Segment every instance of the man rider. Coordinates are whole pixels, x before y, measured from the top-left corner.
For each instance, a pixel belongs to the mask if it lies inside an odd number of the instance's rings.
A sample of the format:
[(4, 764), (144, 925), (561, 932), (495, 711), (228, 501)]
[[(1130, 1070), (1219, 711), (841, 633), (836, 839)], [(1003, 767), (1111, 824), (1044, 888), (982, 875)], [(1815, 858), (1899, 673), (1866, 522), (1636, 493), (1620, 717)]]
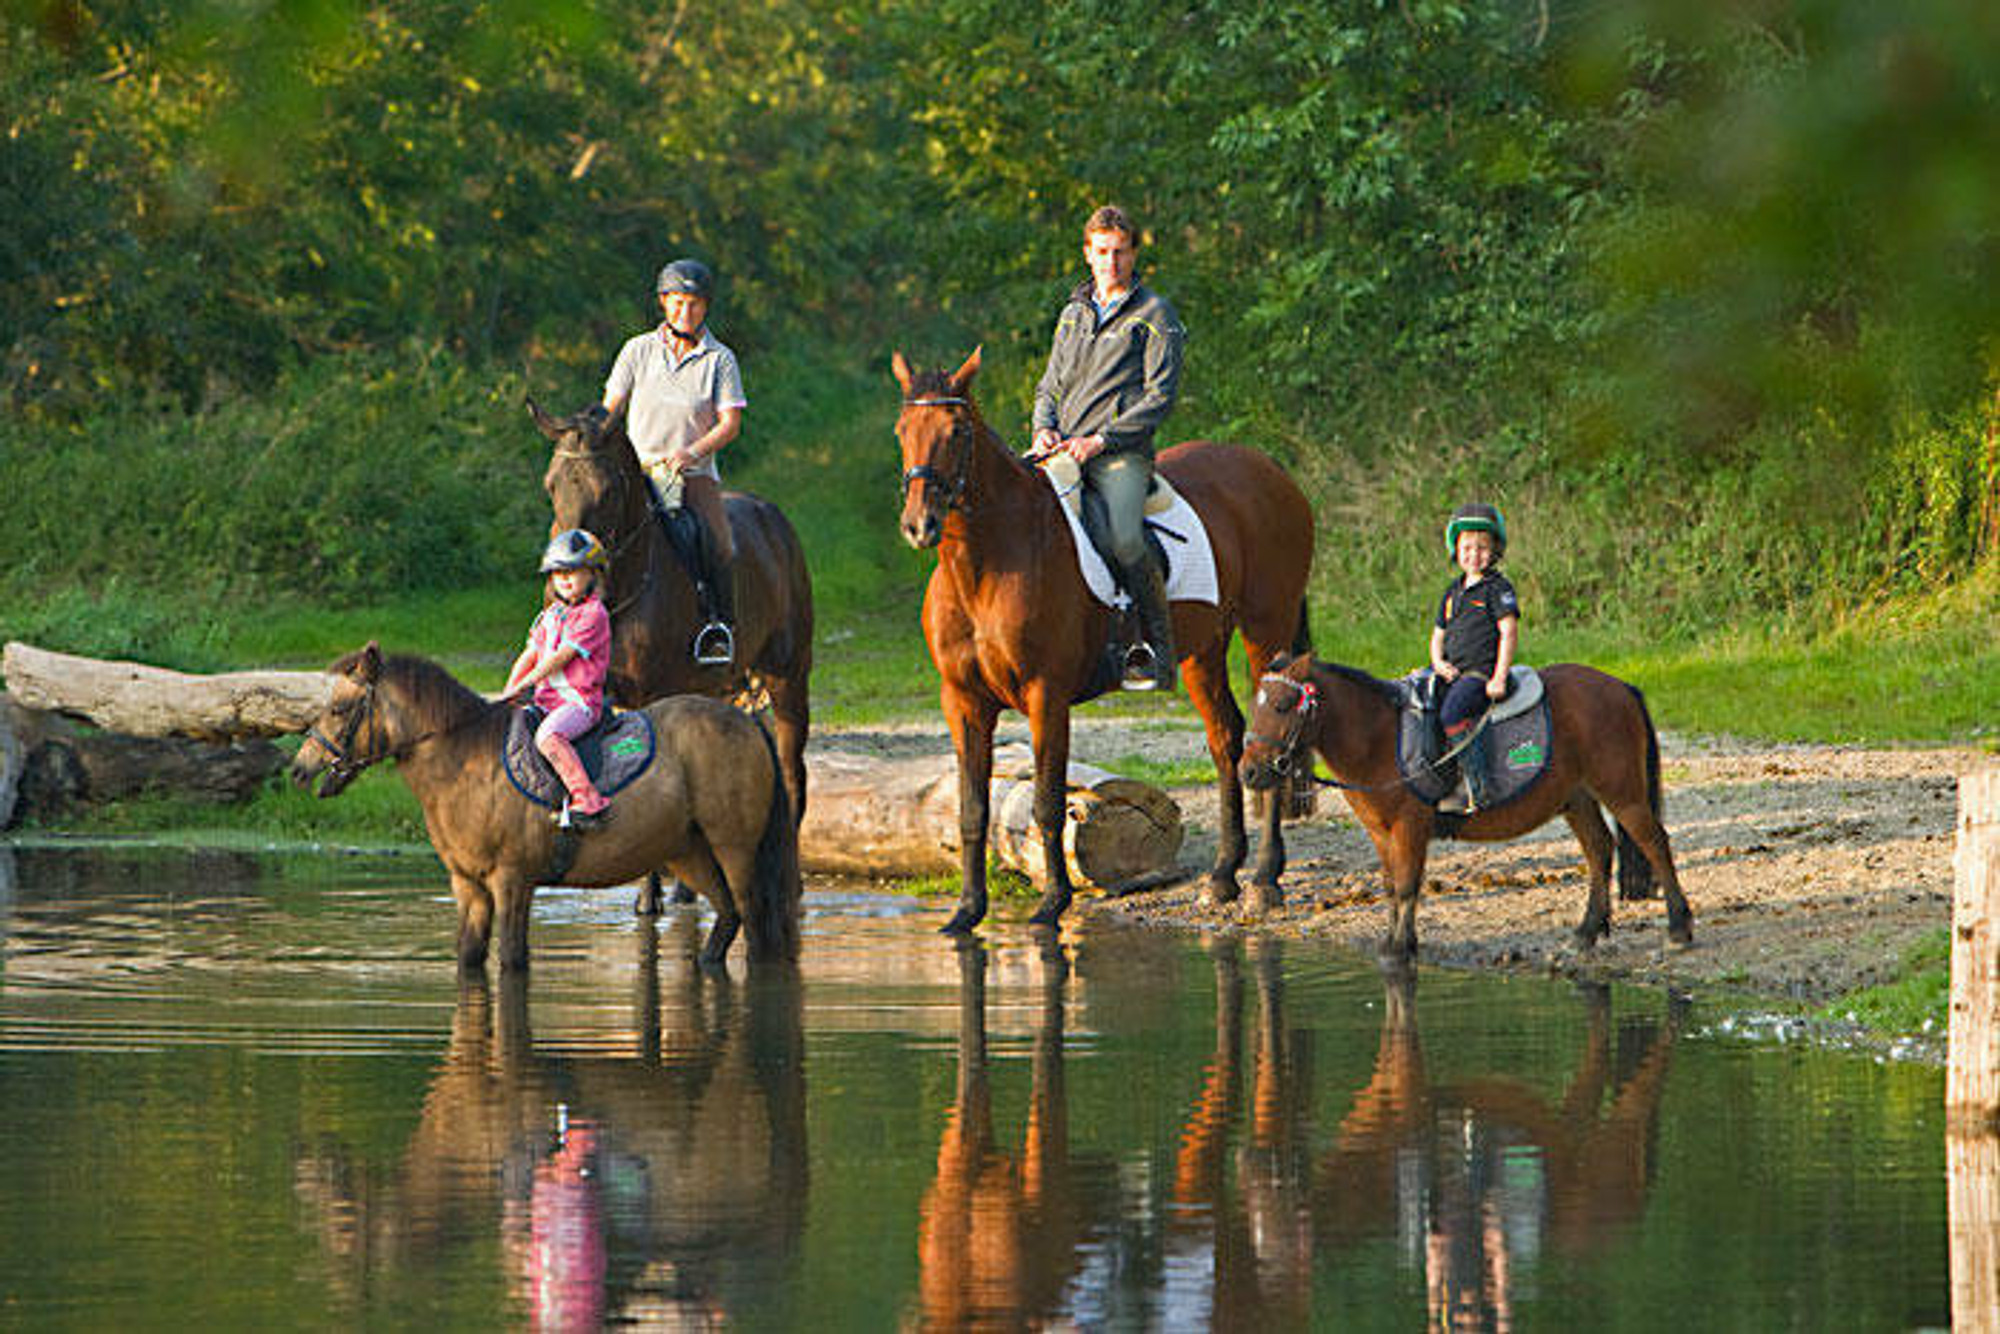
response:
[(688, 257), (667, 264), (659, 273), (656, 287), (663, 318), (659, 326), (630, 338), (621, 349), (604, 387), (603, 406), (612, 415), (625, 408), (627, 434), (663, 508), (671, 510), (685, 504), (701, 521), (708, 549), (708, 619), (694, 641), (693, 657), (703, 664), (727, 663), (734, 658), (734, 544), (724, 505), (715, 455), (738, 434), (746, 401), (736, 356), (706, 326), (715, 280), (707, 265)]
[(1110, 204), (1093, 211), (1084, 228), (1084, 254), (1092, 277), (1074, 289), (1059, 316), (1045, 373), (1037, 386), (1033, 417), (1033, 450), (1038, 454), (1065, 451), (1082, 466), (1085, 483), (1101, 497), (1123, 586), (1134, 600), (1146, 642), (1127, 655), (1125, 685), (1138, 689), (1172, 689), (1178, 672), (1163, 578), (1147, 552), (1142, 509), (1153, 478), (1154, 433), (1171, 411), (1176, 398), (1185, 332), (1170, 302), (1134, 278), (1136, 232), (1127, 214)]

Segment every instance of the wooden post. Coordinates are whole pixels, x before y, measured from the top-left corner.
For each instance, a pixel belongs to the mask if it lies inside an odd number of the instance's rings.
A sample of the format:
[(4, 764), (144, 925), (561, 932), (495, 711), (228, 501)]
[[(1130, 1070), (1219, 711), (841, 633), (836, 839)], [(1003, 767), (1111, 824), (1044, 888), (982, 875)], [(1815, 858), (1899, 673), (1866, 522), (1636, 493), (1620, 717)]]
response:
[(1991, 766), (1961, 778), (1953, 921), (1952, 974), (1947, 1091), (1947, 1155), (1949, 1235), (1953, 1331), (2000, 1330), (2000, 766)]
[(1955, 1120), (2000, 1124), (2000, 766), (1990, 766), (1961, 778), (1955, 865), (1956, 874), (1952, 931), (1947, 1110)]

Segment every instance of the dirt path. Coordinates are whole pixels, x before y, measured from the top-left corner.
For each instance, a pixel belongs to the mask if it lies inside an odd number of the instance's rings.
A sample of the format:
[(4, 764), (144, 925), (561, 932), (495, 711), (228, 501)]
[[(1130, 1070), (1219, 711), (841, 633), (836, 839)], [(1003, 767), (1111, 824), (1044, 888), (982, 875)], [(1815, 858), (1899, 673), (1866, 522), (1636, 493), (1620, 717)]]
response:
[[(1585, 881), (1575, 841), (1560, 820), (1511, 845), (1440, 842), (1432, 849), (1418, 921), (1421, 957), (1428, 962), (1616, 978), (1655, 984), (1728, 988), (1815, 1003), (1889, 978), (1914, 942), (1950, 924), (1958, 775), (1996, 760), (1971, 749), (1897, 749), (1757, 745), (1668, 735), (1662, 737), (1665, 817), (1696, 923), (1693, 947), (1669, 946), (1660, 901), (1614, 902), (1613, 935), (1590, 952), (1578, 951), (1570, 934), (1584, 907)], [(1236, 908), (1203, 906), (1193, 880), (1213, 856), (1216, 806), (1210, 788), (1174, 789), (1187, 824), (1186, 883), (1112, 899), (1084, 896), (1078, 911), (1181, 926), (1239, 927), (1342, 942), (1371, 952), (1386, 930), (1388, 911), (1372, 846), (1337, 793), (1321, 793), (1318, 815), (1287, 827), (1286, 904), (1252, 923)], [(1078, 759), (1105, 766), (1134, 754), (1183, 761), (1204, 753), (1194, 725), (1080, 720), (1073, 748)], [(944, 747), (932, 729), (895, 729), (899, 748)]]

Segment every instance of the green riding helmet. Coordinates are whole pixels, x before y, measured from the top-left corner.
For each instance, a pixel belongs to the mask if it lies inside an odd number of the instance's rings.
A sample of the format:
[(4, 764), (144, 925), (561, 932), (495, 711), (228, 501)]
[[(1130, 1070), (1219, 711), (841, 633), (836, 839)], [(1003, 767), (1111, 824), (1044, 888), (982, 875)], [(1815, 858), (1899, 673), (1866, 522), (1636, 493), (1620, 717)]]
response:
[(712, 297), (714, 286), (714, 274), (704, 263), (691, 258), (681, 258), (667, 264), (659, 273), (656, 291), (661, 295), (681, 293), (695, 296), (707, 301)]
[(587, 568), (603, 573), (608, 568), (608, 556), (603, 544), (592, 533), (582, 529), (570, 529), (556, 535), (547, 545), (540, 566), (541, 573)]
[(1481, 503), (1469, 503), (1459, 507), (1447, 523), (1445, 534), (1448, 555), (1455, 556), (1457, 539), (1461, 533), (1469, 531), (1486, 532), (1492, 534), (1495, 540), (1495, 556), (1504, 555), (1507, 543), (1504, 519), (1499, 510), (1492, 505)]

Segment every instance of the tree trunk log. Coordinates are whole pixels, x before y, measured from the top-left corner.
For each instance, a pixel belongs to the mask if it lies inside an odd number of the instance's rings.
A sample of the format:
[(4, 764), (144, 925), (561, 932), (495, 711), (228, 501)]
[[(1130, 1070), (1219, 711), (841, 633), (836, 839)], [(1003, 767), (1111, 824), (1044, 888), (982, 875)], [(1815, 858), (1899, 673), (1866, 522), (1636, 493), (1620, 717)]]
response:
[(13, 641), (0, 657), (9, 693), (23, 706), (82, 717), (104, 730), (134, 737), (181, 737), (217, 742), (293, 734), (303, 731), (325, 706), (332, 684), (321, 672), (255, 671), (194, 675), (124, 661), (107, 661), (56, 653)]
[[(799, 840), (805, 869), (829, 874), (950, 873), (959, 868), (957, 765), (951, 754), (899, 760), (823, 750), (809, 757), (811, 800)], [(1169, 796), (1148, 785), (1078, 763), (1070, 764), (1064, 846), (1070, 877), (1080, 887), (1119, 893), (1174, 873), (1183, 833), (1179, 811)], [(988, 845), (998, 862), (1043, 883), (1046, 871), (1032, 815), (1032, 753), (1023, 745), (996, 751)]]

